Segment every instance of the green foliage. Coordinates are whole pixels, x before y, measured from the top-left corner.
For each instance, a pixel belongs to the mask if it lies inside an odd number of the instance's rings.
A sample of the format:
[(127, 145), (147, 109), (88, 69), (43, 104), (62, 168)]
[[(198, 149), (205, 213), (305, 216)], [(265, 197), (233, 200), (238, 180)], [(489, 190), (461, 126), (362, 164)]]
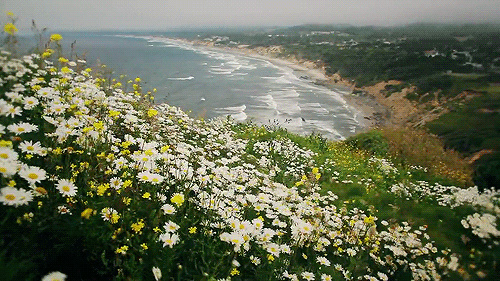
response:
[[(431, 122), (427, 126), (431, 131), (444, 139), (445, 145), (458, 151), (471, 155), (482, 150), (492, 150), (497, 152), (500, 148), (500, 130), (500, 116), (497, 111), (500, 110), (500, 102), (499, 95), (493, 92), (487, 92), (478, 96), (456, 108), (452, 111)], [(497, 164), (499, 155), (496, 152), (475, 163), (476, 170), (474, 178), (474, 182), (483, 188), (487, 188), (498, 185), (497, 176), (500, 171)]]
[(372, 130), (365, 133), (358, 134), (354, 136), (347, 139), (346, 143), (353, 146), (370, 152), (374, 154), (379, 156), (383, 156), (387, 155), (389, 148), (389, 144), (383, 135), (381, 131), (377, 130)]

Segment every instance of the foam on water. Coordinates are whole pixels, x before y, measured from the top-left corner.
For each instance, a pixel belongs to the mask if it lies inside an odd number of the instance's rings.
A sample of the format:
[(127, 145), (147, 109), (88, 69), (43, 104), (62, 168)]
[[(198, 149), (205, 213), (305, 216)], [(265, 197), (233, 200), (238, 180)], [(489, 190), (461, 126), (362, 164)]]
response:
[(188, 77), (182, 77), (176, 78), (172, 77), (166, 78), (169, 80), (175, 80), (180, 81), (191, 80), (195, 78), (194, 76), (190, 76)]
[[(203, 56), (203, 60), (196, 64), (199, 72), (171, 74), (167, 80), (174, 80), (185, 81), (174, 85), (187, 85), (178, 89), (179, 95), (170, 97), (166, 101), (181, 101), (188, 105), (188, 100), (192, 98), (190, 93), (199, 94), (193, 102), (200, 105), (210, 115), (229, 115), (238, 121), (243, 121), (249, 118), (261, 124), (272, 123), (277, 123), (294, 132), (305, 133), (319, 132), (330, 138), (339, 139), (356, 131), (360, 126), (358, 119), (359, 112), (347, 105), (341, 94), (341, 90), (335, 91), (313, 84), (310, 79), (300, 79), (298, 73), (286, 66), (278, 66), (264, 59), (220, 51), (215, 49), (202, 46), (195, 46), (180, 40), (159, 37), (145, 36), (126, 36), (132, 38), (141, 38), (148, 41), (148, 48), (163, 47), (171, 47), (190, 51)], [(213, 92), (220, 84), (222, 88)]]

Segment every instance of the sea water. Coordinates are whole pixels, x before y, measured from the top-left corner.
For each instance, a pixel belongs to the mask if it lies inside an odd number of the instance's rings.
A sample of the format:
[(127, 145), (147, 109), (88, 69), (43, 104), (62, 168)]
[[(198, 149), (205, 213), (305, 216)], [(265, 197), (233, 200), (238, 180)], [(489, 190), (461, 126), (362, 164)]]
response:
[(210, 118), (229, 115), (237, 121), (251, 121), (262, 125), (281, 126), (293, 132), (304, 134), (319, 133), (328, 138), (337, 140), (343, 139), (360, 131), (363, 127), (359, 120), (359, 112), (347, 104), (342, 98), (343, 93), (313, 84), (310, 80), (301, 78), (291, 69), (285, 66), (277, 66), (266, 60), (207, 47), (197, 46), (177, 40), (173, 40), (166, 37), (123, 33), (95, 33), (87, 32), (62, 34), (66, 43), (76, 40), (75, 49), (78, 54), (84, 55), (89, 63), (99, 60), (113, 70), (116, 77), (122, 74), (127, 74), (129, 78), (142, 77), (143, 88), (150, 89), (156, 88), (155, 101), (159, 103), (167, 103), (181, 108), (195, 118)]

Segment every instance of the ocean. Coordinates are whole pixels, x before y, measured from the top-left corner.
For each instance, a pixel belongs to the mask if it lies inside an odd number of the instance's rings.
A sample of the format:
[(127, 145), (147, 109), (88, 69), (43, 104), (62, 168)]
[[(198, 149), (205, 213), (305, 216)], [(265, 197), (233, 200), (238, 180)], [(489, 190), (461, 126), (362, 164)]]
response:
[(84, 55), (88, 63), (93, 64), (98, 60), (113, 70), (115, 78), (124, 73), (130, 79), (140, 77), (145, 89), (157, 89), (155, 96), (155, 103), (167, 103), (181, 108), (195, 118), (208, 118), (230, 115), (237, 121), (251, 121), (262, 125), (281, 126), (293, 132), (305, 135), (317, 132), (330, 139), (340, 140), (363, 130), (359, 112), (346, 103), (340, 90), (336, 91), (315, 84), (310, 80), (301, 78), (300, 74), (288, 67), (275, 65), (266, 60), (199, 46), (194, 47), (189, 44), (157, 36), (121, 33), (76, 32), (78, 33), (62, 33), (64, 49), (69, 49), (69, 44), (76, 40), (76, 52), (80, 55)]

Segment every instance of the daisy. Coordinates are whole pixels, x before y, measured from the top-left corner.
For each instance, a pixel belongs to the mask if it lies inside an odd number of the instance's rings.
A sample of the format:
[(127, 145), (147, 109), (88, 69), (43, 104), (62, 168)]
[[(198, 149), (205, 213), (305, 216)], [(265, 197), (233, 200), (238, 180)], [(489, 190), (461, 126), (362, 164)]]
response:
[(52, 272), (44, 276), (41, 280), (42, 281), (63, 281), (65, 280), (67, 276), (64, 274), (60, 272)]
[(113, 189), (119, 190), (123, 183), (123, 182), (120, 178), (114, 177), (110, 179), (110, 187), (115, 188)]
[(14, 160), (6, 161), (0, 159), (0, 174), (1, 172), (3, 176), (8, 177), (15, 175), (17, 173), (19, 165), (19, 162)]
[(75, 196), (77, 193), (78, 189), (71, 180), (62, 179), (60, 180), (59, 180), (56, 186), (56, 187), (59, 191), (64, 197), (68, 197)]
[(165, 213), (165, 214), (169, 214), (170, 215), (175, 213), (176, 211), (175, 207), (172, 205), (168, 204), (164, 204), (161, 208)]
[(301, 273), (301, 276), (306, 280), (310, 281), (315, 280), (315, 278), (314, 274), (310, 272), (305, 271)]
[(161, 279), (162, 275), (162, 274), (161, 270), (157, 267), (153, 267), (152, 270), (154, 276), (156, 281), (159, 281)]
[(19, 122), (21, 123), (13, 124), (9, 125), (7, 128), (10, 132), (15, 134), (17, 135), (25, 133), (28, 133), (39, 130), (37, 129), (39, 128), (35, 125), (29, 123), (23, 122)]
[(35, 184), (42, 181), (46, 179), (46, 171), (38, 167), (34, 166), (30, 166), (24, 165), (19, 172), (19, 175), (26, 180), (31, 184)]
[(316, 259), (319, 264), (321, 265), (330, 266), (331, 264), (329, 260), (325, 257), (317, 257), (317, 259)]
[(169, 246), (171, 248), (178, 242), (179, 238), (180, 237), (176, 234), (164, 233), (159, 236), (159, 241), (163, 242), (163, 247)]
[[(20, 100), (20, 96), (18, 92), (16, 91), (12, 91), (14, 92), (6, 92), (5, 94), (11, 101), (15, 101)], [(14, 88), (13, 90), (15, 90)]]
[(57, 207), (59, 213), (62, 214), (67, 214), (71, 215), (72, 214), (70, 210), (68, 209), (69, 208), (63, 205), (61, 205)]
[(56, 94), (55, 90), (54, 89), (49, 87), (44, 87), (46, 88), (42, 88), (37, 91), (37, 95), (41, 97), (47, 98), (51, 98), (55, 96)]
[(321, 277), (321, 281), (331, 281), (333, 280), (331, 276), (332, 275), (322, 274)]
[(23, 141), (23, 142), (19, 144), (19, 150), (20, 148), (22, 152), (29, 154), (36, 154), (41, 156), (45, 155), (45, 149), (41, 146), (40, 142), (33, 143), (32, 141)]
[(0, 190), (0, 202), (1, 202), (5, 205), (15, 206), (16, 207), (21, 205), (25, 205), (32, 201), (33, 197), (32, 193), (23, 189), (19, 189), (12, 187), (7, 186), (9, 187), (5, 187)]
[(101, 215), (104, 221), (110, 221), (112, 224), (118, 222), (118, 220), (120, 217), (120, 216), (117, 211), (112, 208), (106, 207), (101, 210)]
[(164, 227), (167, 232), (172, 232), (172, 233), (179, 229), (179, 225), (178, 225), (175, 223), (171, 221), (170, 221), (166, 223), (165, 223)]
[(12, 149), (8, 147), (0, 147), (0, 161), (14, 161), (18, 159), (18, 154)]
[(158, 174), (154, 173), (153, 172), (150, 176), (150, 179), (151, 183), (155, 184), (159, 184), (159, 183), (163, 182), (164, 178), (164, 177)]
[(36, 97), (32, 97), (26, 96), (28, 97), (24, 97), (23, 102), (24, 106), (23, 106), (25, 110), (30, 110), (37, 106), (39, 103), (38, 99), (34, 98)]
[(16, 116), (20, 116), (22, 112), (22, 110), (20, 107), (11, 105), (7, 105), (2, 113), (7, 116), (9, 116), (12, 118), (14, 118)]
[(152, 175), (149, 171), (142, 171), (144, 172), (140, 172), (137, 176), (138, 179), (142, 182), (150, 182), (151, 178), (151, 174)]

